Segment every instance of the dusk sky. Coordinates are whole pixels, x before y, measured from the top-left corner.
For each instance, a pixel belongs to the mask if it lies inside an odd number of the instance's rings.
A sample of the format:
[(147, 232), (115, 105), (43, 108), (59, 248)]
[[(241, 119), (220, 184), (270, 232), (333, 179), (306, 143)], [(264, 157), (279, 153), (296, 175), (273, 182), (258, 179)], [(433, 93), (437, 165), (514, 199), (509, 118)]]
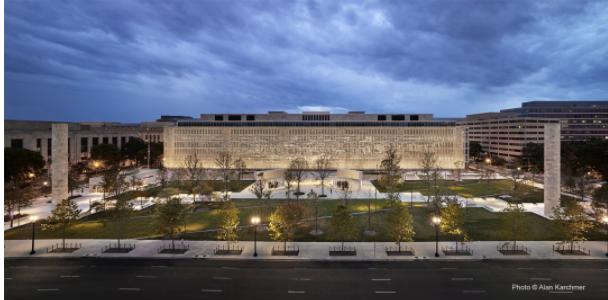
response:
[(468, 114), (518, 106), (523, 101), (549, 99), (606, 99), (608, 94), (608, 1), (447, 1), (186, 1), (5, 1), (5, 118), (76, 121), (99, 120), (132, 122), (155, 119), (162, 114), (197, 116), (201, 113), (323, 110), (335, 112), (362, 110), (372, 113), (432, 113), (440, 117), (459, 117)]

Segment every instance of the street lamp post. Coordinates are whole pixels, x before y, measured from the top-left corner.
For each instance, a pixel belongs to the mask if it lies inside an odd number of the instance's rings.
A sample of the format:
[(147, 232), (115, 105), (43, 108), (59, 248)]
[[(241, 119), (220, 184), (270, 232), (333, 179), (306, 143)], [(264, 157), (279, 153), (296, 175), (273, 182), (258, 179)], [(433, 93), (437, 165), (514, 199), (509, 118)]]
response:
[(34, 251), (35, 245), (35, 226), (37, 218), (36, 216), (30, 216), (29, 218), (32, 224), (32, 243), (30, 255), (32, 255), (36, 253), (35, 249)]
[(148, 141), (147, 153), (147, 166), (149, 170), (150, 168), (150, 144), (151, 138), (149, 133), (150, 129), (149, 126), (147, 129), (146, 127)]
[(603, 216), (602, 221), (606, 226), (607, 234), (607, 240), (606, 251), (606, 255), (608, 258), (608, 214)]
[(435, 257), (439, 257), (438, 247), (439, 235), (438, 237), (439, 231), (439, 227), (438, 227), (441, 221), (440, 217), (436, 216), (435, 215), (432, 219), (432, 223), (434, 224), (435, 230), (436, 249), (435, 253)]
[(251, 223), (253, 224), (254, 228), (254, 251), (253, 256), (256, 257), (258, 256), (257, 251), (257, 227), (260, 222), (260, 218), (257, 216), (253, 216), (251, 219)]

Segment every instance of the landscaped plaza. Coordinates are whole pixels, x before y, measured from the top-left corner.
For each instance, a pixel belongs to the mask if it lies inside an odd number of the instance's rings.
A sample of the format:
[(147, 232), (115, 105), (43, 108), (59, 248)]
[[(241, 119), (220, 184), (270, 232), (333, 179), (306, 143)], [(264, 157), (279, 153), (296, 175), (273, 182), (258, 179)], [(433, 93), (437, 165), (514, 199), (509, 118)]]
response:
[[(317, 216), (316, 225), (322, 231), (328, 233), (333, 210), (344, 203), (353, 216), (356, 234), (348, 242), (392, 242), (391, 237), (387, 233), (386, 215), (389, 210), (386, 189), (379, 180), (382, 174), (367, 174), (360, 180), (344, 180), (351, 184), (347, 192), (336, 185), (344, 179), (336, 178), (336, 172), (330, 172), (323, 188), (313, 172), (306, 172), (300, 188), (305, 193), (297, 198), (291, 190), (290, 200), (286, 196), (286, 188), (283, 184), (271, 189), (271, 194), (265, 199), (256, 199), (254, 174), (249, 174), (250, 179), (230, 182), (229, 197), (238, 210), (238, 241), (249, 241), (254, 238), (250, 221), (253, 216), (261, 217), (261, 226), (256, 238), (262, 241), (273, 241), (265, 227), (276, 208), (287, 203), (296, 203), (306, 208), (290, 242), (324, 242), (339, 241), (336, 237), (329, 234), (314, 235), (309, 233), (315, 228), (315, 207)], [(531, 241), (540, 240), (560, 240), (561, 234), (557, 223), (542, 216), (543, 193), (541, 189), (520, 183), (520, 197), (512, 200), (513, 180), (496, 174), (494, 179), (482, 179), (477, 171), (460, 174), (464, 179), (456, 181), (450, 172), (443, 172), (439, 185), (440, 194), (457, 198), (463, 208), (464, 218), (463, 226), (471, 241), (508, 241), (511, 236), (502, 212), (510, 203), (519, 202), (525, 210), (520, 221), (527, 229), (518, 239)], [(130, 200), (134, 211), (124, 223), (121, 229), (121, 239), (164, 239), (156, 220), (155, 205), (175, 196), (192, 207), (192, 211), (182, 221), (183, 228), (177, 239), (186, 240), (216, 240), (221, 229), (222, 185), (220, 180), (214, 182), (212, 192), (205, 195), (194, 195), (189, 193), (190, 183), (170, 181), (161, 186), (158, 170), (137, 169), (128, 172), (134, 177), (145, 179), (135, 190), (125, 190), (124, 195)], [(73, 199), (83, 215), (66, 229), (65, 234), (68, 239), (110, 239), (116, 236), (115, 229), (106, 224), (112, 221), (109, 211), (103, 211), (96, 203), (102, 202), (103, 194), (85, 185), (74, 193), (83, 195)], [(419, 172), (409, 172), (402, 177), (410, 179), (399, 182), (397, 186), (400, 201), (411, 210), (413, 217), (414, 241), (434, 241), (435, 230), (429, 218), (434, 214), (427, 201), (432, 197)], [(41, 197), (35, 201), (33, 206), (22, 210), (23, 220), (14, 220), (16, 225), (28, 224), (30, 214), (44, 220), (49, 216), (54, 205), (48, 202), (51, 197)], [(6, 223), (5, 239), (27, 239), (31, 234), (30, 226), (21, 226), (11, 230)], [(53, 230), (42, 230), (37, 233), (37, 239), (57, 239), (62, 237), (62, 228)], [(598, 228), (587, 233), (586, 237), (591, 240), (603, 240), (602, 230)], [(319, 196), (324, 189), (326, 197), (311, 198), (311, 191)], [(441, 238), (449, 241), (452, 237), (442, 233)], [(373, 230), (377, 234), (365, 235), (365, 230)], [(168, 179), (176, 176), (169, 170)], [(94, 176), (89, 182), (99, 182)], [(575, 199), (564, 195), (564, 199)]]

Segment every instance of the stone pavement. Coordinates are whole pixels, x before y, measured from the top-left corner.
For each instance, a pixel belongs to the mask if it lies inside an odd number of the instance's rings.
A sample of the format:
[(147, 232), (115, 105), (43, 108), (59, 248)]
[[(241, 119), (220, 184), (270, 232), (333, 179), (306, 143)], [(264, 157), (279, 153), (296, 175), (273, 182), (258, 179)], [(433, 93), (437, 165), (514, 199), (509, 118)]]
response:
[(111, 243), (115, 244), (117, 240), (101, 240), (83, 239), (81, 240), (67, 240), (68, 243), (80, 243), (83, 247), (72, 253), (47, 253), (47, 248), (61, 242), (61, 240), (36, 240), (35, 244), (36, 254), (30, 256), (31, 240), (5, 240), (4, 256), (13, 258), (22, 257), (103, 257), (148, 258), (194, 258), (217, 259), (272, 259), (309, 260), (347, 260), (351, 261), (378, 260), (412, 260), (421, 259), (444, 260), (515, 259), (521, 260), (534, 259), (608, 259), (606, 255), (606, 242), (595, 241), (582, 243), (582, 247), (591, 251), (589, 256), (562, 255), (552, 250), (552, 246), (556, 242), (548, 241), (539, 241), (517, 242), (530, 250), (530, 255), (514, 255), (506, 256), (497, 251), (497, 245), (505, 242), (473, 242), (467, 243), (472, 251), (472, 256), (446, 256), (441, 253), (441, 246), (454, 246), (453, 242), (440, 242), (439, 247), (441, 255), (438, 259), (434, 257), (435, 249), (435, 242), (428, 242), (405, 243), (401, 245), (413, 247), (416, 256), (386, 256), (385, 247), (394, 247), (395, 243), (383, 242), (374, 243), (369, 242), (345, 243), (345, 246), (356, 247), (357, 255), (341, 257), (329, 256), (329, 248), (339, 246), (339, 243), (325, 242), (308, 242), (288, 243), (289, 246), (298, 246), (300, 250), (299, 256), (271, 256), (271, 250), (273, 246), (282, 247), (283, 243), (269, 242), (257, 242), (258, 257), (253, 257), (253, 242), (249, 241), (237, 243), (243, 250), (242, 255), (221, 256), (213, 254), (215, 247), (219, 245), (225, 245), (225, 242), (213, 241), (183, 241), (189, 246), (189, 250), (183, 254), (159, 254), (159, 249), (164, 246), (170, 246), (170, 241), (162, 240), (122, 240), (126, 244), (135, 244), (136, 248), (129, 253), (119, 254), (108, 254), (102, 252), (103, 248)]
[[(49, 195), (33, 198), (31, 206), (21, 209), (21, 214), (31, 216), (35, 216), (39, 220), (47, 218), (56, 205), (52, 203), (52, 197)], [(72, 200), (81, 211), (81, 218), (87, 215), (92, 203), (102, 200), (103, 193), (90, 190), (87, 183), (87, 185), (73, 191), (75, 195), (82, 195)], [(158, 184), (158, 169), (137, 168), (139, 169), (129, 170), (127, 180), (130, 180), (131, 177), (135, 177), (142, 181), (142, 187), (147, 187)], [(13, 222), (14, 227), (30, 223), (29, 217), (15, 218)], [(99, 184), (101, 181), (101, 176), (96, 176), (90, 179), (90, 184)], [(11, 229), (10, 222), (4, 222), (4, 231)], [(134, 209), (138, 210), (142, 208), (138, 201), (134, 201)], [(143, 205), (144, 208), (153, 203), (149, 202)]]

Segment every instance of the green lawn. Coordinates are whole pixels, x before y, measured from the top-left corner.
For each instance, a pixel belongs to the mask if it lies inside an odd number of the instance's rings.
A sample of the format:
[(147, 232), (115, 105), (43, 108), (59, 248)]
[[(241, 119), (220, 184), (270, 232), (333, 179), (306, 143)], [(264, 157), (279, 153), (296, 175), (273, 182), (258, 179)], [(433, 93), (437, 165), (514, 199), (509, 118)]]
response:
[[(508, 195), (512, 194), (513, 185), (511, 180), (505, 179), (499, 179), (497, 180), (482, 181), (476, 180), (465, 180), (461, 182), (457, 182), (452, 180), (440, 180), (438, 184), (441, 195), (457, 195), (470, 198), (475, 197), (495, 196), (502, 195)], [(539, 203), (543, 202), (543, 190), (541, 189), (521, 184), (518, 187), (518, 200), (531, 203)], [(398, 191), (403, 192), (415, 191), (425, 195), (429, 195), (428, 187), (425, 181), (420, 180), (412, 181), (403, 181), (397, 186)], [(385, 187), (377, 181), (372, 182), (379, 191), (384, 192), (386, 191)]]
[[(499, 213), (489, 212), (482, 208), (466, 208), (466, 221), (465, 228), (472, 240), (505, 240), (508, 236), (505, 231)], [(204, 208), (198, 210), (190, 215), (186, 223), (187, 233), (183, 234), (183, 239), (200, 240), (215, 240), (216, 232), (203, 232), (203, 230), (218, 227), (218, 210), (214, 208)], [(104, 213), (99, 213), (82, 219), (67, 230), (67, 238), (115, 238), (113, 228), (105, 225), (104, 221), (106, 217)], [(147, 238), (162, 238), (158, 233), (152, 207), (142, 211), (134, 213), (122, 230), (124, 238), (142, 239)], [(559, 240), (559, 234), (553, 222), (531, 213), (526, 213), (524, 218), (529, 228), (522, 240)], [(259, 215), (263, 222), (267, 222), (268, 217), (277, 205), (286, 200), (234, 200), (240, 210), (241, 225), (247, 225), (252, 215)], [(424, 206), (413, 206), (415, 234), (415, 241), (434, 241), (434, 229), (429, 222), (430, 216), (428, 209)], [(356, 241), (388, 241), (382, 229), (384, 213), (382, 211), (386, 202), (378, 199), (375, 204), (372, 199), (372, 225), (379, 234), (374, 238), (368, 237), (360, 234)], [(325, 234), (316, 238), (309, 234), (314, 225), (311, 220), (300, 226), (297, 236), (297, 241), (333, 241)], [(31, 226), (22, 226), (5, 232), (5, 239), (29, 239), (31, 235)], [(319, 215), (329, 215), (341, 201), (337, 200), (320, 200), (318, 208)], [(367, 212), (368, 200), (350, 200), (348, 206), (352, 212)], [(61, 236), (59, 231), (48, 231), (38, 230), (37, 237), (42, 239), (57, 238)], [(368, 217), (367, 213), (355, 217), (358, 223), (360, 233), (367, 227)], [(240, 233), (240, 240), (249, 240), (253, 238), (251, 228), (244, 228)], [(311, 201), (299, 200), (307, 205), (306, 213), (309, 218), (313, 218), (314, 208)], [(588, 237), (597, 240), (601, 240), (605, 238), (604, 234), (599, 232), (591, 232)], [(328, 219), (319, 220), (320, 228), (327, 233)], [(258, 236), (259, 240), (269, 240), (267, 232), (259, 232)], [(450, 237), (443, 237), (444, 241)]]
[[(158, 197), (163, 189), (162, 187), (155, 187), (140, 191), (128, 191), (123, 194), (128, 199), (133, 199), (139, 197)], [(188, 181), (183, 181), (179, 182), (175, 182), (168, 183), (165, 188), (172, 188), (174, 194), (185, 194), (190, 193)], [(239, 192), (246, 188), (254, 182), (253, 180), (234, 180), (229, 182), (228, 189), (232, 192)], [(209, 184), (213, 191), (223, 191), (223, 185), (222, 181), (216, 180), (200, 180), (201, 184), (205, 183)], [(107, 197), (114, 200), (115, 196), (111, 197)]]

